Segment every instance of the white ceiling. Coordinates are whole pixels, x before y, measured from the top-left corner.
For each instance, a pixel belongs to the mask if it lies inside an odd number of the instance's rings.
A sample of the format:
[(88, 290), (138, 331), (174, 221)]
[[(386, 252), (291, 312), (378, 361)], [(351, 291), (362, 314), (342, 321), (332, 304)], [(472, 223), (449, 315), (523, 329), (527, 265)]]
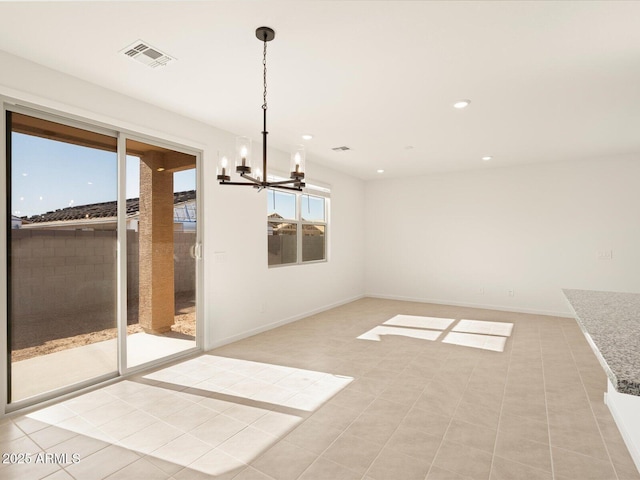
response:
[[(265, 25), (276, 29), (276, 39), (268, 45), (269, 144), (286, 150), (293, 143), (306, 143), (310, 159), (364, 179), (381, 178), (376, 169), (385, 169), (384, 178), (548, 161), (605, 157), (640, 153), (640, 2), (594, 1), (521, 2), (517, 1), (214, 1), (106, 2), (0, 2), (0, 49), (232, 132), (260, 140), (262, 92), (262, 44), (254, 36), (255, 27)], [(179, 59), (164, 68), (150, 69), (118, 52), (139, 38)], [(468, 97), (473, 103), (465, 110), (452, 109), (453, 101)], [(345, 145), (353, 150), (337, 154), (330, 148)], [(313, 133), (312, 141), (301, 141), (301, 133)], [(483, 155), (493, 155), (492, 161), (482, 162)]]

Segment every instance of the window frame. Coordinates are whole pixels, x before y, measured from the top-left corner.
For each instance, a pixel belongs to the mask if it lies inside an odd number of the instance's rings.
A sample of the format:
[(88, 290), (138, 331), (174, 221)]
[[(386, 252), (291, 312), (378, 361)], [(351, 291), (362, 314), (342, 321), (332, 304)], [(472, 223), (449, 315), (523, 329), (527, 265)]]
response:
[[(296, 261), (287, 263), (273, 264), (268, 264), (268, 247), (267, 250), (267, 260), (268, 268), (277, 268), (312, 264), (327, 263), (329, 260), (329, 243), (328, 241), (330, 201), (330, 187), (308, 185), (300, 192), (283, 191), (275, 189), (277, 193), (283, 193), (295, 195), (295, 219), (283, 218), (282, 222), (296, 225)], [(324, 250), (322, 259), (303, 261), (303, 237), (304, 225), (320, 226), (324, 228)], [(323, 199), (324, 213), (324, 221), (302, 220), (302, 200), (303, 196), (307, 196), (319, 198)], [(285, 179), (282, 177), (269, 175), (269, 181), (277, 181)], [(267, 236), (269, 236), (269, 224), (272, 222), (269, 218), (268, 208), (267, 211)]]

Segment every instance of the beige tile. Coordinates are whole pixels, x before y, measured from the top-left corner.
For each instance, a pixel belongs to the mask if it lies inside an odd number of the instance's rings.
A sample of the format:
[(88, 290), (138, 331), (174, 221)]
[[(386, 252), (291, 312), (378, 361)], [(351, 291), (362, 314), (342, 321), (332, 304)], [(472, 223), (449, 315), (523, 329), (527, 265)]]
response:
[(346, 389), (350, 389), (376, 396), (383, 392), (388, 386), (388, 382), (383, 379), (376, 379), (364, 377), (360, 377), (350, 384), (350, 386)]
[(430, 462), (426, 460), (421, 460), (404, 454), (392, 448), (384, 448), (380, 453), (367, 472), (367, 475), (378, 480), (396, 479), (401, 474), (403, 480), (423, 480), (428, 472)]
[(400, 404), (411, 406), (423, 392), (424, 386), (420, 384), (400, 385), (400, 386), (394, 383), (390, 385), (387, 389), (380, 394), (379, 398)]
[(234, 476), (234, 480), (273, 480), (273, 477), (268, 476), (265, 474), (251, 467), (248, 467), (235, 477)]
[(286, 441), (316, 454), (320, 454), (342, 433), (342, 429), (337, 429), (327, 424), (309, 419), (285, 437)]
[[(339, 406), (330, 402), (331, 403), (326, 404), (316, 411), (309, 419), (321, 423), (332, 426), (338, 429), (344, 430), (360, 415), (362, 411), (361, 409), (357, 409)], [(363, 410), (367, 406), (362, 405)]]
[(227, 417), (223, 414), (220, 414), (191, 430), (189, 433), (212, 446), (216, 447), (242, 430), (246, 427), (246, 424), (237, 420)]
[(112, 445), (100, 450), (85, 458), (81, 458), (79, 462), (65, 468), (73, 477), (85, 480), (102, 479), (132, 463), (140, 459), (140, 456), (130, 450), (117, 446)]
[[(63, 469), (60, 469), (55, 472), (43, 478), (43, 480), (74, 480), (72, 476)], [(11, 479), (6, 479), (9, 480)]]
[(180, 410), (169, 415), (163, 416), (162, 420), (167, 423), (185, 432), (186, 432), (198, 426), (217, 415), (217, 413), (199, 404), (192, 404)]
[(508, 460), (498, 456), (494, 456), (491, 471), (490, 480), (552, 480), (552, 473), (548, 471), (539, 470), (524, 464)]
[(495, 455), (515, 462), (522, 463), (541, 470), (552, 471), (551, 466), (551, 452), (548, 444), (535, 442), (530, 440), (523, 434), (517, 431), (507, 431), (501, 430), (498, 435), (495, 451)]
[(320, 457), (310, 466), (304, 472), (299, 478), (299, 480), (325, 480), (329, 479), (334, 480), (361, 480), (361, 475), (341, 465)]
[(114, 473), (108, 476), (105, 480), (127, 480), (134, 479), (157, 480), (169, 480), (169, 475), (147, 460), (143, 458), (136, 461), (128, 465)]
[(428, 474), (425, 480), (468, 480), (470, 477), (463, 476), (436, 466), (432, 465)]
[(547, 409), (544, 401), (541, 402), (536, 400), (533, 401), (524, 397), (520, 398), (514, 397), (508, 398), (506, 395), (503, 402), (502, 413), (504, 414), (508, 414), (520, 416), (543, 422), (547, 422)]
[(235, 458), (216, 448), (212, 450), (200, 457), (186, 468), (174, 475), (175, 480), (209, 479), (213, 477), (217, 480), (229, 480), (233, 478), (246, 468), (246, 464)]
[(106, 423), (100, 426), (100, 430), (116, 440), (120, 440), (133, 434), (157, 422), (158, 419), (141, 411), (134, 411), (134, 412)]
[(345, 433), (338, 438), (323, 454), (322, 457), (342, 465), (354, 471), (362, 474), (367, 470), (382, 448), (381, 444), (373, 442)]
[(47, 449), (47, 453), (62, 454), (77, 453), (81, 459), (85, 459), (91, 455), (109, 446), (110, 444), (101, 440), (81, 435), (77, 435), (65, 441)]
[(406, 425), (415, 428), (419, 429), (431, 435), (441, 438), (443, 437), (453, 417), (441, 415), (440, 414), (419, 408), (414, 407), (410, 410), (402, 421), (402, 425)]
[(292, 480), (298, 478), (307, 467), (313, 463), (318, 456), (310, 452), (285, 441), (281, 441), (269, 450), (262, 456), (251, 463), (251, 466), (258, 470), (279, 480)]
[(269, 412), (267, 409), (249, 405), (237, 404), (224, 411), (224, 415), (232, 418), (248, 425), (254, 422)]
[(428, 395), (422, 394), (414, 404), (412, 408), (417, 408), (427, 412), (450, 418), (454, 414), (458, 404), (459, 399), (454, 398), (447, 400), (442, 396), (437, 396), (432, 393)]
[(443, 442), (434, 460), (433, 465), (460, 475), (480, 480), (489, 478), (491, 467), (492, 455), (486, 452), (462, 445), (450, 442)]
[(331, 398), (328, 404), (352, 409), (363, 410), (376, 399), (375, 395), (352, 388), (348, 388), (341, 391)]
[(454, 415), (455, 419), (495, 430), (497, 428), (500, 415), (500, 411), (490, 407), (489, 408), (473, 404), (469, 402), (461, 401), (458, 406)]
[(90, 423), (96, 426), (99, 426), (110, 421), (128, 414), (136, 410), (133, 406), (119, 399), (115, 399), (111, 402), (103, 405), (98, 408), (82, 413), (81, 416)]
[(382, 398), (376, 398), (364, 411), (365, 414), (379, 416), (377, 417), (393, 419), (400, 421), (406, 414), (410, 408), (411, 405), (406, 403), (398, 403), (386, 400)]
[(183, 435), (182, 431), (163, 422), (157, 422), (121, 440), (119, 444), (127, 449), (147, 454)]
[(57, 426), (51, 426), (37, 431), (31, 434), (30, 438), (37, 443), (40, 448), (46, 451), (48, 449), (77, 435), (77, 433)]
[(432, 461), (442, 441), (441, 437), (428, 434), (424, 431), (405, 424), (402, 424), (393, 434), (386, 446), (413, 457), (430, 462)]
[(170, 462), (185, 467), (212, 449), (212, 446), (204, 442), (189, 434), (184, 434), (179, 437), (158, 448), (149, 454), (149, 456)]
[(592, 415), (577, 415), (567, 412), (561, 415), (549, 413), (549, 419), (550, 438), (552, 446), (554, 446), (604, 460), (609, 460), (609, 455), (606, 449), (595, 419)]
[[(259, 480), (297, 478), (361, 478), (365, 480), (397, 479), (399, 470), (422, 480), (474, 478), (546, 480), (551, 476), (550, 431), (556, 480), (583, 478), (615, 479), (614, 465), (619, 480), (640, 478), (602, 398), (607, 379), (574, 320), (467, 308), (366, 298), (220, 348), (216, 351), (138, 376), (140, 381), (126, 380), (24, 416), (0, 423), (0, 446), (43, 448), (53, 453), (79, 452), (85, 469), (100, 473), (114, 448), (109, 442), (123, 440), (139, 452), (127, 465), (108, 465), (109, 475), (182, 480), (218, 479)], [(380, 342), (357, 340), (358, 336), (398, 314), (515, 323), (503, 354), (431, 341), (387, 336)], [(49, 474), (70, 478), (56, 464), (32, 474), (35, 479)], [(17, 469), (0, 467), (1, 478), (19, 478)], [(181, 443), (184, 438), (193, 440), (193, 448)], [(152, 445), (157, 450), (148, 456), (143, 455)]]
[[(22, 436), (17, 438), (16, 438), (2, 442), (0, 442), (0, 453), (8, 453), (31, 452), (33, 453), (43, 451), (29, 436)], [(2, 465), (0, 462), (0, 466)]]
[(28, 464), (22, 463), (16, 463), (0, 466), (0, 477), (4, 480), (12, 480), (41, 479), (60, 472), (61, 467), (59, 465), (52, 463), (38, 462), (34, 461)]
[(12, 420), (8, 419), (4, 419), (0, 424), (0, 443), (10, 441), (16, 439), (25, 435), (25, 432), (20, 429)]
[(615, 479), (616, 475), (611, 463), (606, 461), (583, 455), (556, 447), (552, 447), (552, 451), (554, 474), (568, 478), (577, 478), (587, 480), (594, 480)]
[(496, 441), (497, 430), (463, 421), (454, 418), (449, 426), (444, 438), (445, 441), (456, 443), (475, 448), (493, 454)]
[(294, 429), (305, 420), (299, 416), (275, 411), (271, 411), (251, 424), (251, 426), (269, 434), (279, 437), (283, 437)]
[(270, 448), (277, 443), (279, 439), (267, 433), (253, 427), (247, 427), (220, 445), (218, 448), (228, 454), (248, 464), (259, 457)]
[(503, 413), (500, 418), (499, 429), (500, 432), (504, 432), (507, 436), (516, 435), (520, 435), (527, 439), (535, 442), (549, 444), (549, 431), (548, 424), (534, 419), (506, 413)]
[(346, 433), (383, 445), (391, 436), (399, 424), (399, 419), (380, 418), (374, 415), (362, 414), (346, 429)]

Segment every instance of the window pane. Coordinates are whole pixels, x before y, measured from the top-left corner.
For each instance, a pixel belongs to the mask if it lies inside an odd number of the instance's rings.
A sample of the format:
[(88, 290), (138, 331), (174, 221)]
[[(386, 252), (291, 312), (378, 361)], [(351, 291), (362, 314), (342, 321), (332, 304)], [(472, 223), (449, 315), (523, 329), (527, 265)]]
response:
[(314, 221), (325, 222), (325, 203), (324, 199), (325, 198), (307, 195), (301, 195), (301, 216), (303, 221)]
[(268, 265), (278, 265), (292, 263), (296, 263), (297, 259), (297, 225), (294, 223), (290, 223), (268, 222)]
[(8, 341), (10, 377), (8, 402), (15, 402), (117, 372), (116, 285), (117, 138), (17, 113), (8, 116), (11, 130), (8, 153), (11, 215), (11, 229), (8, 233), (9, 334)]
[(321, 225), (303, 225), (302, 250), (302, 261), (304, 262), (308, 261), (325, 260), (325, 226)]
[(271, 190), (268, 193), (268, 213), (269, 219), (287, 219), (296, 220), (296, 195), (288, 193)]

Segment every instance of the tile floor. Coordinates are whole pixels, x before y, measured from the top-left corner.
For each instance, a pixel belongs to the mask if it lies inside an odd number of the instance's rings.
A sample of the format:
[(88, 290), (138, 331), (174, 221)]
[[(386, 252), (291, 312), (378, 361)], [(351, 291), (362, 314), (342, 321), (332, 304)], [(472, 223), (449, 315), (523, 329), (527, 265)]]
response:
[(29, 454), (30, 463), (0, 464), (0, 479), (129, 479), (344, 480), (483, 479), (500, 480), (575, 479), (616, 480), (640, 478), (602, 398), (607, 379), (573, 319), (374, 299), (363, 299), (155, 371), (124, 380), (52, 406), (0, 421), (0, 453)]

